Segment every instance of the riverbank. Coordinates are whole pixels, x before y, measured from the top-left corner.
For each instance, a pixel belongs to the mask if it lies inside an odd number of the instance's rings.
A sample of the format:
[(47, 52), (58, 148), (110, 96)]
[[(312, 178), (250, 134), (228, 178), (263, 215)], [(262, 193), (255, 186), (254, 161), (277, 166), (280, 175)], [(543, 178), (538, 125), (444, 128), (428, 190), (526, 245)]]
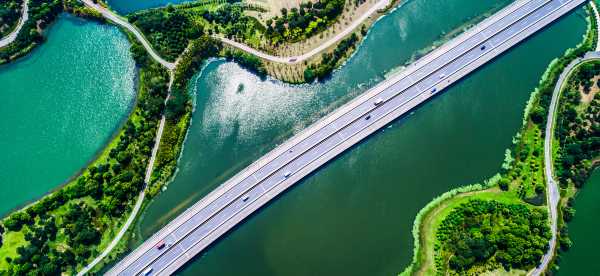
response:
[[(447, 224), (447, 216), (455, 208), (458, 202), (463, 202), (467, 199), (478, 198), (482, 195), (488, 195), (492, 192), (493, 197), (487, 199), (505, 198), (515, 203), (535, 209), (544, 204), (544, 188), (535, 183), (543, 183), (542, 132), (545, 121), (545, 114), (549, 104), (549, 98), (552, 94), (553, 86), (562, 70), (570, 61), (590, 50), (595, 48), (596, 35), (597, 31), (594, 24), (590, 23), (584, 41), (574, 49), (567, 51), (563, 57), (552, 62), (543, 76), (538, 87), (533, 93), (524, 113), (523, 128), (514, 138), (512, 150), (508, 150), (497, 187), (477, 192), (446, 194), (440, 199), (436, 199), (420, 211), (415, 222), (413, 232), (415, 243), (413, 262), (402, 274), (407, 275), (427, 275), (433, 273), (457, 273), (457, 261), (447, 256), (453, 249), (439, 240), (440, 236), (438, 232), (442, 224)], [(467, 271), (458, 270), (458, 272), (479, 273), (490, 270), (516, 268), (528, 270), (534, 267), (530, 264), (521, 267), (503, 266), (505, 261), (488, 257), (467, 266)], [(547, 240), (551, 237), (548, 229)], [(588, 23), (591, 14), (588, 10)]]

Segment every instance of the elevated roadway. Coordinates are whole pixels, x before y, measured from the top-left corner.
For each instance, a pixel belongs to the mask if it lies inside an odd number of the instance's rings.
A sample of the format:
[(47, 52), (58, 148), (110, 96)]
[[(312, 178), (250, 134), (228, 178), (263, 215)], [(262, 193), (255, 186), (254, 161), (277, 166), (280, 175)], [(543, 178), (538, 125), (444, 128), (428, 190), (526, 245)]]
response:
[(471, 29), (422, 58), (400, 72), (346, 104), (290, 139), (227, 181), (168, 224), (107, 272), (108, 275), (170, 275), (200, 252), (262, 206), (300, 180), (360, 141), (435, 95), (444, 89), (583, 3), (585, 0), (518, 0)]

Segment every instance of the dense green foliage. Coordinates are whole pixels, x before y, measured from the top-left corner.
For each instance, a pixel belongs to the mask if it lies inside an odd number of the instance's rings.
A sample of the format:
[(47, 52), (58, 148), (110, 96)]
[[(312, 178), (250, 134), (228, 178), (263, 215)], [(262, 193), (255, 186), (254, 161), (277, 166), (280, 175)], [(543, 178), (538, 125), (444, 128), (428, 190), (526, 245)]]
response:
[(175, 60), (184, 50), (190, 40), (200, 37), (203, 33), (203, 25), (194, 24), (184, 10), (180, 9), (176, 9), (171, 6), (166, 7), (168, 8), (153, 10), (146, 12), (135, 13), (128, 16), (129, 21), (138, 27), (144, 34), (156, 50), (168, 60)]
[(245, 7), (240, 5), (225, 4), (220, 6), (215, 10), (202, 10), (196, 14), (210, 24), (211, 32), (224, 34), (227, 38), (235, 38), (239, 40), (246, 40), (252, 38), (257, 33), (264, 33), (265, 27), (255, 18), (244, 14)]
[(236, 62), (241, 66), (253, 72), (261, 77), (266, 77), (267, 73), (264, 64), (261, 59), (253, 55), (236, 49), (232, 50), (228, 49), (224, 51), (223, 55), (226, 59), (230, 61), (232, 60)]
[(450, 270), (460, 274), (478, 265), (490, 264), (493, 268), (494, 264), (501, 264), (507, 271), (511, 268), (531, 268), (536, 265), (546, 250), (550, 236), (550, 232), (547, 223), (547, 213), (543, 210), (528, 207), (522, 204), (507, 204), (492, 200), (470, 200), (451, 211), (437, 230), (437, 238), (441, 244), (440, 257), (443, 267), (447, 266)]
[(282, 15), (279, 17), (277, 16), (271, 19), (267, 20), (267, 35), (276, 43), (281, 41), (294, 42), (310, 37), (324, 30), (340, 16), (344, 8), (345, 0), (320, 0), (314, 3), (306, 2), (301, 3), (299, 8), (293, 8), (288, 12), (285, 8), (281, 10)]
[(311, 82), (315, 80), (315, 79), (322, 80), (329, 76), (333, 70), (337, 67), (339, 62), (354, 49), (358, 41), (358, 37), (354, 32), (351, 36), (341, 41), (333, 52), (329, 53), (324, 53), (320, 63), (315, 65), (310, 65), (305, 69), (304, 74), (304, 78), (306, 82)]
[[(598, 83), (592, 81), (594, 76), (600, 75), (600, 62), (581, 64), (572, 74), (563, 92), (557, 121), (556, 134), (561, 146), (556, 167), (558, 177), (562, 186), (566, 187), (569, 183), (573, 183), (579, 189), (587, 179), (592, 168), (597, 165), (596, 160), (600, 154), (600, 98), (598, 94), (590, 95), (592, 88), (595, 92), (599, 90)], [(582, 103), (582, 97), (590, 97), (589, 103)], [(562, 214), (568, 215), (569, 211)]]
[(0, 3), (0, 38), (5, 36), (11, 32), (16, 26), (21, 16), (23, 0), (5, 0)]
[(63, 10), (62, 0), (29, 0), (29, 18), (17, 36), (14, 42), (4, 48), (0, 48), (0, 64), (8, 62), (17, 58), (25, 54), (34, 43), (39, 43), (44, 39), (38, 28), (43, 29), (55, 19)]

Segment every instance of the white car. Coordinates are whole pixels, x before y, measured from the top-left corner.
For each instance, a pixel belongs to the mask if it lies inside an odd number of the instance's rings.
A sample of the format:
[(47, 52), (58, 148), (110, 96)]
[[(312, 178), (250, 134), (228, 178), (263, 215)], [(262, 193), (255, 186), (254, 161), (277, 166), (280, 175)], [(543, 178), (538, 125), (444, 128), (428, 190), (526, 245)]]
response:
[(442, 79), (446, 77), (445, 74), (441, 74), (440, 73), (439, 78)]
[(289, 178), (287, 177), (291, 176), (291, 172), (289, 171), (288, 171), (286, 172), (285, 172), (283, 176), (286, 178)]
[(375, 106), (376, 104), (376, 106), (381, 104), (382, 102), (383, 104), (383, 99), (382, 98), (378, 98), (374, 103)]

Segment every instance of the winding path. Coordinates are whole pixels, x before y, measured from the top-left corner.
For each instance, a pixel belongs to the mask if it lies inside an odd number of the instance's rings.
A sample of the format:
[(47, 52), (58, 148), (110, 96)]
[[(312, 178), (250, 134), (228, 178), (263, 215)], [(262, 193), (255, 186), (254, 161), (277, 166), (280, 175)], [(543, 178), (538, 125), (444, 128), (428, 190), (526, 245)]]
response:
[[(147, 168), (144, 180), (144, 187), (138, 196), (137, 200), (132, 211), (124, 224), (108, 246), (103, 251), (100, 255), (99, 255), (79, 272), (78, 271), (77, 276), (81, 276), (87, 273), (95, 266), (99, 263), (110, 253), (123, 237), (137, 216), (137, 215), (141, 209), (142, 204), (145, 198), (146, 186), (149, 182), (153, 171), (155, 160), (160, 144), (161, 139), (166, 121), (165, 115), (163, 114), (157, 130), (155, 143), (153, 147), (152, 152)], [(165, 101), (165, 106), (170, 97), (171, 88), (173, 83), (173, 71), (170, 71), (170, 79), (168, 89), (169, 92)]]
[(554, 136), (554, 131), (555, 115), (560, 94), (564, 82), (576, 66), (584, 62), (595, 59), (600, 59), (600, 16), (593, 0), (590, 0), (590, 4), (592, 8), (596, 22), (597, 34), (596, 52), (587, 52), (584, 57), (573, 60), (563, 71), (559, 77), (554, 89), (549, 109), (545, 131), (544, 152), (545, 167), (544, 172), (547, 184), (547, 194), (549, 213), (551, 221), (551, 229), (552, 235), (549, 244), (548, 250), (542, 259), (541, 264), (532, 271), (529, 275), (537, 276), (541, 275), (547, 268), (555, 253), (557, 232), (557, 219), (558, 215), (557, 210), (558, 203), (560, 199), (560, 194), (557, 183), (553, 177), (552, 141)]
[(559, 189), (556, 181), (553, 176), (552, 142), (553, 138), (556, 112), (562, 88), (574, 68), (583, 63), (591, 60), (600, 59), (600, 52), (596, 51), (586, 53), (584, 57), (573, 60), (563, 71), (559, 77), (554, 89), (549, 109), (545, 131), (544, 152), (544, 158), (545, 166), (544, 171), (547, 183), (547, 188), (549, 213), (551, 221), (551, 228), (552, 236), (549, 242), (549, 249), (543, 257), (540, 265), (531, 272), (531, 275), (537, 276), (541, 275), (547, 268), (554, 255), (556, 246), (557, 230), (557, 208), (560, 197)]
[(390, 0), (379, 0), (376, 4), (359, 17), (358, 19), (353, 21), (347, 28), (322, 44), (306, 53), (298, 56), (292, 56), (286, 57), (274, 56), (260, 51), (250, 47), (250, 46), (219, 36), (213, 36), (216, 38), (220, 39), (222, 42), (254, 55), (266, 60), (273, 62), (291, 64), (299, 63), (304, 61), (333, 45), (351, 33), (361, 24), (374, 13), (379, 10), (382, 10), (390, 4)]
[(25, 23), (29, 18), (28, 8), (29, 0), (24, 0), (22, 7), (22, 15), (15, 29), (9, 34), (0, 40), (0, 48), (4, 47), (8, 45), (14, 41), (17, 37), (20, 31), (24, 25)]
[(99, 12), (104, 17), (108, 20), (116, 24), (125, 28), (134, 34), (137, 39), (141, 42), (143, 46), (151, 56), (155, 60), (170, 70), (172, 70), (176, 67), (176, 63), (167, 61), (162, 58), (152, 47), (140, 30), (139, 30), (125, 19), (121, 18), (120, 16), (109, 10), (95, 3), (91, 0), (81, 0), (85, 5)]

